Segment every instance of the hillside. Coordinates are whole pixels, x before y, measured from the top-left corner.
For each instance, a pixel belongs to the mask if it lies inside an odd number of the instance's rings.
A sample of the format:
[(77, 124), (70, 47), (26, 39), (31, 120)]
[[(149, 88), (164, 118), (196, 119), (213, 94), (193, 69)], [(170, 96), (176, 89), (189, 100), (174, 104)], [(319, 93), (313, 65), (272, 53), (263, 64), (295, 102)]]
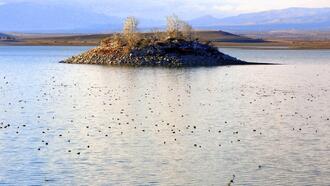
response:
[[(122, 19), (116, 15), (111, 16), (96, 12), (91, 9), (88, 9), (77, 6), (62, 5), (58, 3), (46, 3), (41, 1), (35, 2), (24, 2), (15, 1), (5, 4), (0, 4), (0, 18), (1, 22), (0, 27), (1, 32), (45, 33), (106, 33), (112, 31), (119, 31), (122, 27)], [(330, 8), (287, 8), (289, 9), (267, 11), (251, 13), (228, 17), (220, 19), (210, 15), (206, 15), (187, 21), (194, 27), (201, 30), (224, 30), (233, 32), (246, 31), (302, 30), (308, 31), (330, 30)], [(141, 31), (148, 31), (153, 28), (164, 28), (166, 24), (165, 19), (161, 19), (145, 17), (140, 17), (140, 27)]]
[(228, 32), (220, 31), (199, 31), (201, 32), (197, 32), (196, 35), (199, 39), (206, 41), (217, 42), (223, 42), (242, 43), (252, 43), (267, 42), (261, 39), (254, 39), (249, 37), (233, 34)]
[(15, 40), (15, 37), (14, 36), (2, 33), (0, 33), (0, 41), (10, 41)]
[[(330, 8), (287, 8), (289, 9), (265, 11), (253, 13), (243, 14), (236, 16), (219, 19), (207, 17), (198, 18), (189, 22), (195, 26), (195, 27), (213, 29), (218, 29), (236, 31), (260, 31), (283, 30), (330, 30)], [(211, 20), (209, 22), (206, 20)]]

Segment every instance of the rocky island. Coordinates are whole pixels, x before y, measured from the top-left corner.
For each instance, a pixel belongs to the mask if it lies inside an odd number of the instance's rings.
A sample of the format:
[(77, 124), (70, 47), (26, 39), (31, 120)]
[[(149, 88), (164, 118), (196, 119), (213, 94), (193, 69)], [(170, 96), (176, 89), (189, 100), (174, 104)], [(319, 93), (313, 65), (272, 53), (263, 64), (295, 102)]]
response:
[(77, 56), (75, 56), (60, 62), (64, 63), (77, 64), (89, 64), (112, 65), (135, 66), (153, 66), (176, 67), (188, 67), (209, 66), (232, 65), (243, 65), (248, 63), (222, 53), (219, 50), (208, 43), (199, 42), (193, 35), (192, 27), (188, 24), (175, 16), (172, 16), (167, 19), (167, 32), (155, 31), (149, 36), (137, 32), (138, 21), (133, 17), (127, 18), (124, 25), (124, 30), (122, 34), (115, 34), (111, 37), (103, 40), (99, 46)]

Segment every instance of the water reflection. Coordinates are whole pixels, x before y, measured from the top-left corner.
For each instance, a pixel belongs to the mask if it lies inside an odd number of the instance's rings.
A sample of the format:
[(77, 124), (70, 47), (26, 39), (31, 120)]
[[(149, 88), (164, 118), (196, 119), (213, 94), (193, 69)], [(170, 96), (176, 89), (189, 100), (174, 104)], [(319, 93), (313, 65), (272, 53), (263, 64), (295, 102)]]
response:
[(270, 66), (246, 66), (188, 69), (134, 68), (125, 68), (85, 65), (66, 65), (57, 63), (60, 59), (86, 49), (60, 47), (1, 48), (0, 53), (0, 184), (31, 185), (57, 184), (70, 185), (210, 185), (226, 185), (235, 174), (235, 184), (260, 185), (300, 185), (308, 183), (318, 185), (325, 185), (330, 182), (329, 177), (329, 112), (329, 64), (313, 64)]

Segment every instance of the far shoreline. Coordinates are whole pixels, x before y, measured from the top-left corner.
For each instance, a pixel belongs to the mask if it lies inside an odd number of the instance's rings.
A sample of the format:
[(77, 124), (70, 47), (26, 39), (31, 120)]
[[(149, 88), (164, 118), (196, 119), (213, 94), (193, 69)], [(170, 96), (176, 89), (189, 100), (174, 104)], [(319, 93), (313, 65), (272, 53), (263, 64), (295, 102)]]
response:
[[(330, 50), (330, 46), (328, 47), (320, 47), (314, 46), (306, 47), (294, 46), (294, 47), (287, 45), (276, 46), (268, 45), (258, 45), (260, 46), (252, 45), (247, 45), (244, 43), (235, 43), (235, 45), (220, 45), (216, 43), (214, 46), (220, 49), (222, 48), (225, 49), (232, 49), (253, 50)], [(31, 43), (19, 42), (14, 44), (12, 43), (6, 43), (0, 42), (0, 47), (25, 47), (23, 46), (30, 47), (53, 47), (51, 46), (58, 47), (95, 47), (99, 45), (91, 44), (81, 44), (61, 43), (56, 44), (48, 43)]]
[[(212, 42), (212, 43), (215, 47), (222, 48), (242, 49), (247, 50), (330, 50), (330, 40), (327, 44), (322, 46), (314, 45), (313, 44), (308, 46), (300, 45), (280, 45), (277, 43), (273, 43), (271, 42), (266, 44), (248, 43), (226, 43)], [(80, 43), (72, 42), (57, 42), (57, 43), (53, 41), (45, 42), (44, 41), (38, 42), (28, 42), (24, 41), (8, 42), (1, 42), (0, 40), (0, 47), (7, 46), (14, 46), (12, 47), (19, 46), (53, 46), (82, 47), (86, 46), (87, 47), (94, 47), (98, 46), (98, 44), (92, 43), (84, 43), (78, 42)], [(309, 41), (305, 41), (303, 42), (307, 42)]]
[[(244, 36), (232, 34), (227, 32), (219, 31), (199, 31), (195, 33), (201, 41), (209, 41), (215, 46), (219, 48), (229, 48), (263, 50), (329, 50), (330, 48), (330, 40), (319, 40), (301, 39), (297, 40), (293, 39), (255, 39)], [(99, 45), (101, 40), (108, 37), (113, 34), (97, 34), (63, 35), (59, 35), (55, 34), (51, 35), (33, 34), (35, 35), (19, 36), (16, 41), (0, 41), (0, 46), (87, 46), (94, 47)], [(143, 34), (149, 34), (148, 32)]]

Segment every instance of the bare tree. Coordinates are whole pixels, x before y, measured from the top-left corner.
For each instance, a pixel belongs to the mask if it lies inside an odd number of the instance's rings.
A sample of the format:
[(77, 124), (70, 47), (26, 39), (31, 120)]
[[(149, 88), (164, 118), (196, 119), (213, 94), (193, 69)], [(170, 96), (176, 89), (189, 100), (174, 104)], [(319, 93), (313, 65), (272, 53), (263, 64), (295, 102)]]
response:
[(181, 37), (180, 36), (180, 30), (181, 20), (177, 17), (179, 16), (173, 15), (168, 17), (167, 18), (167, 27), (166, 32), (168, 37), (175, 38)]
[(182, 35), (185, 39), (190, 40), (192, 40), (194, 36), (193, 37), (194, 33), (193, 35), (194, 32), (193, 29), (191, 25), (184, 21), (181, 21), (180, 29), (182, 33)]
[(167, 17), (167, 28), (166, 32), (168, 37), (175, 38), (182, 38), (190, 40), (193, 39), (193, 30), (192, 26), (187, 23), (187, 22), (180, 19), (175, 15)]
[(129, 47), (133, 47), (136, 43), (138, 40), (138, 21), (135, 17), (127, 17), (124, 23), (123, 31), (123, 35), (126, 40)]

